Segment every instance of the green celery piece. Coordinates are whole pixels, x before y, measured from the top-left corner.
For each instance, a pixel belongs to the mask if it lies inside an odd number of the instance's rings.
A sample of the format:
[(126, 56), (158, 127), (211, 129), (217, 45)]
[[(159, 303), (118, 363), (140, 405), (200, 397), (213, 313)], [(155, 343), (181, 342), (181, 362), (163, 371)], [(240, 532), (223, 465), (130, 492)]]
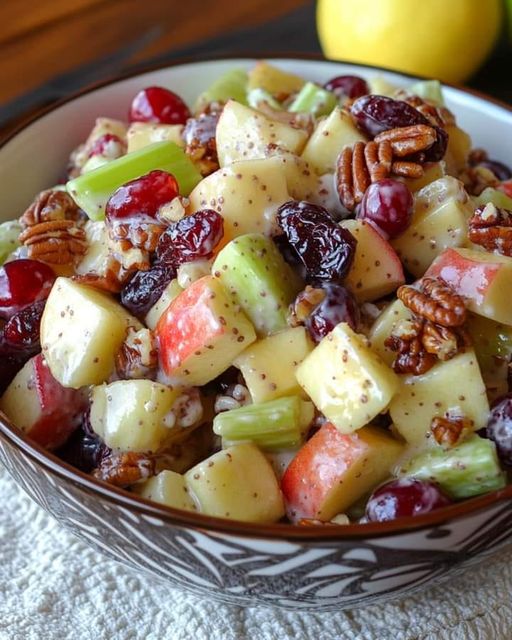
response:
[(67, 182), (66, 189), (78, 205), (83, 209), (90, 219), (97, 221), (104, 218), (106, 202), (115, 190), (125, 183), (157, 169), (163, 170), (173, 174), (179, 183), (180, 193), (186, 197), (201, 179), (201, 175), (184, 151), (173, 142), (161, 141), (134, 151)]
[(436, 80), (426, 80), (424, 81), (420, 81), (408, 87), (408, 91), (415, 95), (419, 96), (419, 97), (433, 102), (439, 105), (445, 105), (442, 89), (442, 86), (440, 82)]
[(439, 448), (428, 450), (409, 461), (401, 471), (405, 475), (415, 477), (422, 480), (436, 482), (451, 498), (460, 499), (472, 497), (503, 488), (506, 484), (505, 474), (500, 467), (494, 443), (490, 440), (482, 438), (475, 434), (454, 448), (446, 450)]
[(19, 237), (22, 230), (20, 223), (16, 220), (12, 220), (0, 224), (0, 264), (3, 264), (5, 261), (14, 250), (20, 246)]
[(310, 113), (316, 116), (328, 115), (338, 105), (338, 99), (334, 94), (311, 82), (307, 82), (302, 88), (295, 98), (291, 105), (287, 108), (289, 112), (305, 112)]
[(254, 109), (258, 109), (261, 103), (265, 102), (273, 109), (281, 111), (284, 110), (282, 106), (269, 92), (264, 89), (260, 88), (255, 88), (250, 90), (247, 96), (248, 105)]
[(477, 206), (484, 206), (489, 203), (493, 203), (496, 207), (505, 208), (512, 211), (512, 199), (502, 191), (491, 187), (488, 187), (482, 191), (479, 196), (475, 197), (474, 200)]
[(198, 97), (195, 107), (195, 111), (200, 111), (208, 104), (212, 102), (226, 102), (230, 99), (247, 106), (247, 91), (248, 75), (246, 71), (242, 69), (232, 69), (218, 78)]
[(229, 446), (240, 441), (251, 441), (264, 450), (284, 449), (294, 447), (302, 443), (303, 439), (303, 433), (314, 417), (313, 403), (304, 401), (298, 396), (289, 396), (262, 403), (246, 406), (217, 414), (213, 423), (213, 429), (215, 433), (223, 437), (223, 446)]
[(287, 315), (288, 307), (302, 287), (303, 283), (284, 260), (276, 246), (271, 239), (260, 234), (254, 233), (240, 236), (228, 243), (219, 253), (212, 267), (212, 274), (221, 280), (223, 287), (232, 294), (237, 303), (241, 306), (253, 324), (259, 336), (265, 336), (276, 332), (287, 327)]

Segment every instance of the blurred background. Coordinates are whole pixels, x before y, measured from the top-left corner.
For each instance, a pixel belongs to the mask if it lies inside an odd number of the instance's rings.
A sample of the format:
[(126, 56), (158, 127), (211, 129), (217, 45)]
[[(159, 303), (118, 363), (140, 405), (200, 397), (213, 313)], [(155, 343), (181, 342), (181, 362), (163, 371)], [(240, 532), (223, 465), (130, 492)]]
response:
[(319, 0), (318, 4), (312, 0), (213, 0), (152, 0), (148, 2), (131, 0), (34, 0), (29, 8), (18, 0), (1, 0), (0, 5), (0, 43), (2, 54), (0, 93), (0, 133), (4, 133), (27, 114), (89, 84), (109, 78), (121, 72), (186, 56), (196, 58), (237, 53), (244, 54), (322, 53), (322, 48), (328, 57), (366, 62), (465, 83), (512, 103), (511, 52), (507, 15), (512, 0), (426, 0), (420, 3), (412, 0)]

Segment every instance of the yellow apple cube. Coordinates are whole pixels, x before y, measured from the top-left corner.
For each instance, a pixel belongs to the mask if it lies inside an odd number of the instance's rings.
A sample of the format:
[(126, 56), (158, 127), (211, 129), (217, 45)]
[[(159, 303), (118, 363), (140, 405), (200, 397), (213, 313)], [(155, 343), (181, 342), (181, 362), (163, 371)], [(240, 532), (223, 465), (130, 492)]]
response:
[(404, 320), (412, 320), (412, 315), (409, 309), (398, 299), (387, 307), (378, 317), (372, 326), (368, 335), (369, 343), (372, 350), (377, 353), (382, 360), (389, 366), (391, 366), (397, 354), (385, 346), (385, 340), (390, 336), (397, 325)]
[(195, 511), (197, 507), (189, 492), (184, 475), (168, 470), (164, 470), (146, 481), (141, 485), (135, 485), (132, 490), (142, 497), (173, 508)]

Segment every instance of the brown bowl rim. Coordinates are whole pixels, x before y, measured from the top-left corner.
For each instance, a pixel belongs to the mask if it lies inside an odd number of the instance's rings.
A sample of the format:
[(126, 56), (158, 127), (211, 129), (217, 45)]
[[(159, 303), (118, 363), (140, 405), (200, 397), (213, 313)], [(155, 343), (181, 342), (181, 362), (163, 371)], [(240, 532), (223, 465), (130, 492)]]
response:
[[(455, 519), (482, 511), (491, 506), (512, 497), (512, 485), (508, 485), (503, 489), (447, 506), (427, 514), (402, 518), (387, 522), (341, 525), (316, 525), (296, 526), (281, 523), (265, 524), (250, 523), (209, 516), (196, 512), (180, 510), (150, 501), (134, 494), (101, 481), (73, 467), (28, 438), (0, 411), (0, 436), (53, 474), (87, 491), (125, 508), (131, 508), (148, 517), (159, 518), (172, 525), (229, 535), (285, 541), (306, 541), (315, 542), (383, 537), (445, 525)], [(162, 62), (141, 65), (113, 77), (87, 86), (54, 103), (36, 110), (21, 121), (0, 140), (0, 150), (14, 137), (49, 113), (82, 96), (117, 82), (150, 72), (187, 64), (235, 59), (253, 61), (260, 59), (273, 60), (306, 60), (341, 64), (394, 73), (400, 76), (417, 80), (422, 77), (387, 68), (340, 60), (330, 60), (319, 54), (274, 54), (260, 53), (181, 57), (171, 62)], [(512, 106), (476, 90), (448, 83), (442, 84), (489, 102), (511, 113)]]

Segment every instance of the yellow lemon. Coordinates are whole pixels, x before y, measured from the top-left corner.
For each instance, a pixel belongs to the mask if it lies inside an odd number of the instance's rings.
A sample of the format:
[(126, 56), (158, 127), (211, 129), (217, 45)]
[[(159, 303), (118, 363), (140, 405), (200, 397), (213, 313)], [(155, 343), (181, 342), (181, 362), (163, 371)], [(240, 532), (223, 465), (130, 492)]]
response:
[(478, 69), (492, 49), (499, 34), (502, 17), (502, 0), (317, 0), (317, 27), (324, 54), (329, 58), (386, 67), (410, 73), (439, 79), (446, 82), (462, 82)]

